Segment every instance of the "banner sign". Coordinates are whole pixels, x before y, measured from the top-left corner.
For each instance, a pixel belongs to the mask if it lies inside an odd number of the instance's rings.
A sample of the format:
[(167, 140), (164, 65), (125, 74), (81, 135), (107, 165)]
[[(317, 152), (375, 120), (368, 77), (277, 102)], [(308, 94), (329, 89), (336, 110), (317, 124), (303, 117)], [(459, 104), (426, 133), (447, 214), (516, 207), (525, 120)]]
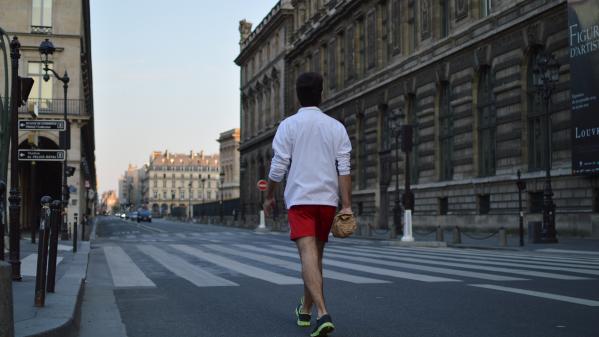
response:
[(568, 14), (569, 26), (568, 33), (570, 48), (570, 66), (572, 133), (572, 166), (573, 174), (599, 174), (599, 3), (595, 0), (568, 0)]

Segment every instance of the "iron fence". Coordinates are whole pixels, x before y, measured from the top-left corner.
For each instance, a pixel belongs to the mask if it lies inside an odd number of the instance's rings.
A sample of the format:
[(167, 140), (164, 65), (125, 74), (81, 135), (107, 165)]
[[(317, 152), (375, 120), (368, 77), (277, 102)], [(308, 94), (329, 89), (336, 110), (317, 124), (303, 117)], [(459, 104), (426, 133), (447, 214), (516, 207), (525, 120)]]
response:
[[(65, 99), (43, 99), (35, 98), (33, 99), (29, 99), (25, 105), (19, 107), (19, 113), (35, 114), (40, 115), (64, 115)], [(68, 99), (66, 102), (67, 114), (77, 116), (87, 116), (85, 101), (81, 99)]]

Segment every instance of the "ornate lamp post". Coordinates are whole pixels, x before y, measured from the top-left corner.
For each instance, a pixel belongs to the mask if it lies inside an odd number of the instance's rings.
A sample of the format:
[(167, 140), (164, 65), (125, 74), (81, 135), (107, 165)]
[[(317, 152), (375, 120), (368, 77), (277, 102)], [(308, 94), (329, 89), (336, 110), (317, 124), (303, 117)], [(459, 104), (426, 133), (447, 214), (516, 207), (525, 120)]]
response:
[(191, 180), (188, 185), (189, 191), (189, 199), (188, 216), (188, 220), (191, 221), (192, 217), (192, 208), (191, 210), (192, 204), (192, 188), (193, 184)]
[(393, 214), (394, 232), (393, 237), (397, 236), (401, 228), (401, 212), (402, 212), (400, 200), (399, 183), (399, 153), (400, 147), (401, 125), (401, 121), (404, 117), (403, 112), (398, 108), (389, 120), (389, 127), (393, 136), (395, 140), (395, 161), (396, 165), (395, 176), (395, 184), (394, 201)]
[(559, 81), (559, 73), (560, 65), (553, 54), (543, 52), (537, 55), (535, 68), (533, 70), (533, 81), (538, 91), (544, 100), (546, 132), (545, 147), (546, 171), (544, 190), (543, 215), (543, 224), (541, 234), (541, 242), (546, 243), (557, 243), (555, 217), (555, 205), (552, 199), (553, 194), (551, 183), (551, 123), (549, 106), (551, 101), (551, 97), (555, 88), (556, 83)]
[(62, 196), (63, 212), (61, 230), (61, 240), (68, 240), (67, 219), (68, 194), (69, 194), (67, 178), (67, 172), (68, 144), (70, 137), (70, 128), (67, 113), (67, 102), (68, 86), (70, 79), (66, 70), (61, 78), (54, 69), (49, 68), (48, 64), (49, 62), (49, 56), (53, 54), (56, 49), (48, 39), (46, 39), (39, 45), (39, 53), (45, 57), (41, 60), (44, 64), (44, 69), (45, 73), (43, 77), (44, 81), (48, 82), (51, 76), (47, 73), (50, 71), (57, 79), (63, 83), (64, 95), (64, 113), (63, 117), (65, 121), (66, 131), (63, 132), (63, 148), (65, 151), (65, 157), (63, 163), (62, 188)]
[(18, 65), (20, 57), (20, 43), (15, 36), (10, 44), (10, 49), (12, 72), (10, 111), (11, 116), (10, 121), (11, 138), (10, 145), (10, 167), (10, 181), (9, 204), (9, 217), (10, 239), (9, 262), (12, 268), (12, 280), (19, 281), (22, 279), (20, 271), (20, 229), (21, 197), (19, 189), (18, 168), (18, 108), (19, 104), (17, 94), (20, 90), (20, 83), (18, 75)]

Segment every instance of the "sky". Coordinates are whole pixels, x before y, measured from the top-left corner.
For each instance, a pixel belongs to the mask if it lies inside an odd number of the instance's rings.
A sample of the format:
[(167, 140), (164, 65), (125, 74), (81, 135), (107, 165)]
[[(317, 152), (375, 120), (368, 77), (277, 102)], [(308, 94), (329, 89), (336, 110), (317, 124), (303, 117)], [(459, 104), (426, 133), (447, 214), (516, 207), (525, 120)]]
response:
[(233, 61), (239, 53), (239, 20), (245, 19), (257, 25), (276, 4), (276, 0), (228, 0), (218, 1), (196, 0), (145, 1), (91, 0), (92, 53), (96, 144), (96, 162), (99, 192), (117, 190), (118, 180), (130, 163), (140, 167), (147, 162), (153, 150), (188, 153), (192, 150), (218, 154), (218, 137), (221, 132), (239, 127), (239, 69)]

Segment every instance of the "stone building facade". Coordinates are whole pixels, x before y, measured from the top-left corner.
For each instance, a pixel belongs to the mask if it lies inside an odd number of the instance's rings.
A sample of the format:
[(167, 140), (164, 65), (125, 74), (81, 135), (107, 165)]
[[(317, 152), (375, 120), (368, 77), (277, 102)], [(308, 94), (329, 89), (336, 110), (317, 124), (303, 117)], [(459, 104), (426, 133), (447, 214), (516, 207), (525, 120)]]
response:
[(130, 164), (119, 180), (118, 185), (118, 197), (124, 210), (136, 210), (139, 208), (147, 207), (147, 166), (139, 168), (134, 165)]
[[(243, 187), (241, 191), (240, 202), (241, 218), (251, 224), (258, 220), (258, 213), (261, 207), (261, 196), (255, 185), (258, 180), (267, 178), (268, 171), (272, 154), (271, 144), (277, 126), (284, 116), (284, 104), (286, 76), (285, 59), (292, 27), (292, 8), (290, 0), (280, 0), (272, 9), (260, 24), (252, 32), (252, 24), (244, 20), (240, 22), (240, 53), (234, 62), (241, 68), (241, 109), (240, 113), (241, 135), (239, 150), (240, 154), (240, 180)], [(282, 207), (282, 201), (277, 209)]]
[[(17, 36), (21, 45), (21, 57), (19, 61), (19, 76), (34, 78), (34, 84), (26, 104), (19, 108), (19, 119), (33, 119), (32, 114), (37, 113), (39, 119), (62, 120), (65, 104), (63, 93), (63, 83), (50, 74), (49, 82), (43, 81), (44, 67), (39, 50), (40, 45), (46, 38), (52, 42), (56, 50), (50, 58), (49, 66), (62, 76), (66, 70), (70, 79), (66, 104), (68, 119), (70, 123), (70, 148), (67, 153), (68, 160), (67, 165), (76, 168), (74, 175), (67, 178), (70, 194), (68, 209), (68, 230), (72, 232), (76, 216), (80, 224), (84, 214), (93, 215), (96, 201), (95, 193), (96, 185), (93, 86), (91, 51), (90, 7), (89, 0), (63, 0), (59, 1), (41, 0), (22, 1), (0, 0), (0, 27), (4, 29), (10, 37)], [(37, 219), (41, 196), (48, 195), (55, 199), (61, 199), (62, 171), (62, 162), (23, 162), (18, 164), (22, 200), (21, 223), (25, 229), (38, 224)], [(59, 133), (55, 131), (40, 131), (26, 132), (20, 131), (19, 136), (19, 149), (60, 149)], [(0, 78), (4, 79), (4, 70), (0, 60)]]
[(239, 183), (240, 155), (239, 151), (240, 133), (240, 128), (229, 130), (220, 134), (218, 141), (220, 144), (220, 158), (222, 185), (221, 191), (223, 200), (239, 199)]
[(191, 218), (190, 205), (205, 203), (219, 200), (220, 182), (219, 183), (220, 163), (218, 154), (206, 155), (202, 152), (196, 153), (192, 151), (188, 154), (182, 154), (154, 151), (150, 157), (147, 167), (148, 195), (148, 208), (156, 215), (171, 215), (175, 208), (183, 209), (184, 214)]
[[(404, 153), (395, 156), (395, 144), (389, 124), (392, 118), (399, 115), (402, 123), (414, 125), (414, 147), (410, 157), (410, 179), (415, 196), (414, 222), (415, 226), (470, 226), (480, 228), (514, 227), (518, 225), (518, 192), (515, 175), (519, 169), (528, 186), (523, 195), (525, 221), (541, 221), (545, 165), (550, 161), (558, 231), (576, 231), (599, 235), (599, 192), (597, 178), (571, 175), (570, 80), (568, 50), (567, 11), (566, 0), (366, 0), (294, 0), (288, 51), (285, 56), (285, 117), (294, 113), (298, 107), (293, 81), (300, 72), (313, 71), (321, 73), (325, 79), (323, 110), (345, 124), (352, 141), (353, 208), (362, 221), (384, 229), (391, 225), (395, 178), (398, 173), (402, 190), (406, 163)], [(553, 53), (560, 64), (560, 77), (552, 97), (547, 123), (543, 104), (532, 81), (537, 55), (543, 52)], [(250, 143), (258, 138), (247, 132), (243, 142)], [(253, 190), (253, 184), (242, 183), (242, 190)], [(547, 145), (545, 138), (549, 128), (551, 142)], [(551, 156), (544, 155), (548, 145)]]

